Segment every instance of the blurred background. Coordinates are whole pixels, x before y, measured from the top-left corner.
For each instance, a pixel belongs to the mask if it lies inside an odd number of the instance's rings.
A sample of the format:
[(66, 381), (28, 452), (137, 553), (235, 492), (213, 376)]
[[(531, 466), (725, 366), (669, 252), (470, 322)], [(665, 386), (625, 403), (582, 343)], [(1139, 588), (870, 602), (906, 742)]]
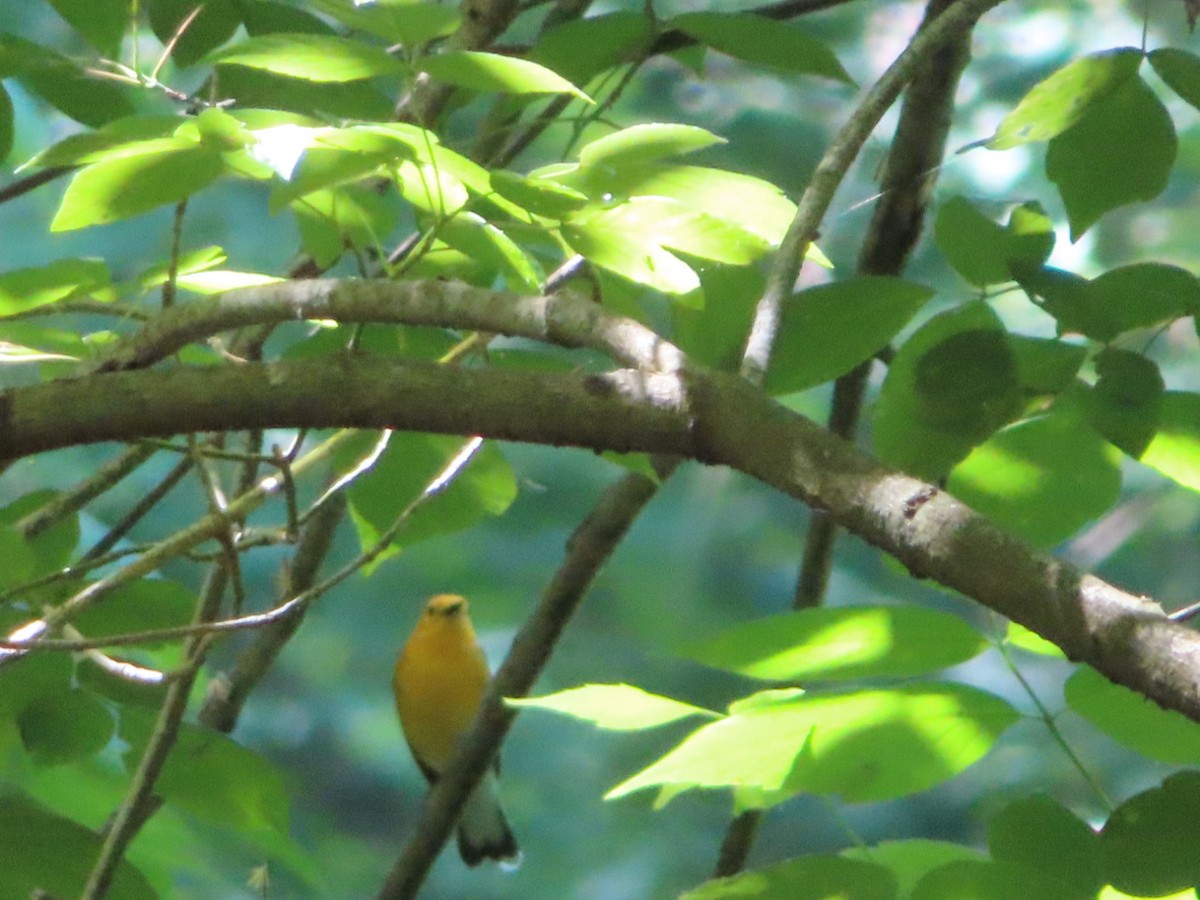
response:
[[(315, 885), (274, 867), (272, 896), (372, 897), (413, 827), (426, 787), (403, 746), (390, 695), (390, 666), (428, 594), (465, 593), (493, 666), (562, 557), (566, 537), (622, 469), (588, 452), (508, 445), (502, 449), (517, 475), (519, 494), (508, 513), (461, 534), (424, 541), (324, 597), (247, 706), (234, 737), (279, 767), (292, 798), (291, 833), (314, 866)], [(680, 641), (789, 608), (808, 514), (801, 506), (737, 474), (690, 465), (665, 486), (599, 577), (538, 686), (542, 694), (588, 682), (628, 682), (703, 706), (720, 708), (754, 686), (682, 659), (673, 652)], [(654, 812), (649, 792), (609, 803), (602, 794), (675, 744), (689, 728), (686, 723), (643, 734), (611, 734), (534, 710), (519, 717), (504, 751), (504, 797), (526, 859), (517, 873), (465, 868), (451, 849), (441, 855), (423, 897), (616, 899), (671, 896), (708, 878), (732, 807), (726, 794), (691, 792)], [(693, 122), (729, 139), (702, 161), (771, 179), (796, 199), (819, 155), (861, 92), (815, 78), (788, 81), (710, 52), (700, 74), (670, 58), (651, 60), (628, 88), (611, 117), (623, 125), (647, 121)], [(849, 806), (802, 797), (768, 813), (751, 861), (756, 867), (795, 855), (908, 836), (980, 842), (985, 816), (1019, 794), (1042, 788), (1080, 813), (1099, 812), (1100, 800), (1034, 718), (1012, 728), (988, 757), (951, 783), (897, 803)], [(1200, 162), (1195, 112), (1167, 98), (1181, 138), (1179, 163), (1167, 194), (1153, 205), (1120, 209), (1072, 246), (1037, 146), (1000, 153), (978, 150), (948, 158), (937, 187), (940, 198), (962, 193), (997, 218), (1016, 201), (1039, 200), (1062, 227), (1051, 262), (1089, 276), (1120, 263), (1152, 259), (1196, 270), (1195, 189)], [(1141, 43), (1144, 6), (1106, 0), (1028, 2), (1003, 6), (983, 19), (962, 89), (951, 147), (983, 139), (1032, 84), (1078, 53)], [(1128, 462), (1124, 498), (1118, 508), (1057, 551), (1123, 587), (1179, 606), (1195, 599), (1200, 576), (1200, 497)], [(168, 254), (170, 210), (79, 232), (46, 234), (64, 181), (0, 206), (0, 272), (69, 255), (105, 257), (119, 279)], [(242, 182), (217, 185), (190, 204), (185, 245), (221, 244), (235, 269), (282, 274), (300, 246), (292, 219), (267, 217), (265, 189)], [(855, 3), (805, 17), (798, 26), (829, 42), (859, 85), (870, 85), (902, 47), (921, 17), (922, 3)], [(830, 604), (912, 602), (950, 609), (997, 636), (1004, 626), (978, 607), (921, 582), (855, 539), (839, 542)], [(187, 850), (177, 882), (182, 897), (252, 897), (246, 881), (262, 855), (211, 824), (176, 815), (163, 827)], [(804, 276), (824, 280), (853, 270), (894, 117), (888, 116), (836, 200), (819, 242), (837, 269)], [(1067, 712), (1059, 726), (1107, 793), (1118, 799), (1159, 780), (1163, 770), (1123, 750)], [(36, 488), (67, 486), (110, 456), (111, 446), (53, 453), (15, 465), (0, 481), (0, 505)], [(38, 150), (78, 128), (14, 87), (19, 137), (0, 180)], [(44, 4), (2, 4), (0, 30), (30, 35), (69, 54), (86, 52), (72, 31)], [(157, 459), (96, 504), (84, 518), (84, 545), (101, 536), (172, 464)], [(1173, 330), (1151, 349), (1171, 388), (1197, 390), (1196, 333), (1189, 327)], [(131, 541), (149, 540), (179, 527), (206, 509), (199, 487), (188, 482), (139, 526)], [(925, 240), (908, 275), (940, 290), (928, 313), (968, 298), (969, 291)], [(1032, 714), (1031, 703), (993, 651), (953, 675), (1004, 695)], [(1148, 0), (1150, 46), (1195, 46), (1178, 1)], [(1052, 711), (1062, 708), (1060, 689), (1068, 664), (1021, 655), (1020, 668)], [(253, 597), (275, 597), (284, 554), (267, 548), (243, 561)], [(1001, 316), (1027, 334), (1052, 334), (1052, 322), (1015, 291), (994, 301)], [(552, 132), (513, 167), (523, 170), (558, 159), (565, 138)], [(704, 9), (750, 8), (751, 4), (655, 1), (658, 16)], [(820, 389), (786, 399), (798, 411), (823, 419), (829, 395)], [(468, 141), (480, 111), (470, 106), (455, 113), (446, 142)], [(344, 526), (326, 571), (357, 552), (352, 530)], [(201, 567), (179, 564), (162, 573), (195, 588)], [(592, 10), (642, 9), (641, 0), (595, 3)], [(513, 39), (533, 36), (536, 18), (522, 18)], [(31, 376), (11, 365), (0, 372), (7, 385)], [(259, 521), (279, 522), (280, 510), (268, 507)], [(227, 660), (239, 644), (230, 640), (215, 659)]]

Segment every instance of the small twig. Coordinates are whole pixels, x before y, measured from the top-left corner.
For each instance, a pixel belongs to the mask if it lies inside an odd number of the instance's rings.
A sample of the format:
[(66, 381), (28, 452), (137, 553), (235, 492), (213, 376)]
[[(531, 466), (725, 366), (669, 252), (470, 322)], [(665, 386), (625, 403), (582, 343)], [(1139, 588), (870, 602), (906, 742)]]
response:
[[(151, 686), (164, 684), (168, 679), (167, 673), (126, 661), (118, 660), (93, 648), (87, 648), (82, 651), (85, 658), (107, 674), (128, 682)], [(63, 627), (63, 633), (71, 640), (84, 641), (84, 636), (73, 626), (68, 624)]]
[[(173, 217), (172, 234), (172, 239), (166, 277), (161, 290), (161, 307), (166, 308), (173, 304), (176, 294), (179, 260), (182, 242), (183, 223), (189, 199), (185, 198), (176, 204)], [(200, 6), (192, 14), (199, 13)]]
[(105, 555), (181, 481), (190, 470), (193, 464), (192, 460), (185, 458), (178, 463), (167, 475), (127, 512), (125, 516), (115, 525), (81, 557), (81, 562), (87, 563)]
[(158, 83), (158, 76), (180, 40), (204, 8), (206, 4), (202, 2), (195, 7), (182, 19), (165, 45), (149, 76), (151, 82)]
[(836, 191), (870, 134), (929, 53), (952, 36), (969, 30), (981, 16), (1004, 0), (958, 0), (921, 31), (868, 91), (823, 155), (799, 201), (796, 213), (770, 266), (766, 288), (758, 303), (743, 357), (742, 374), (753, 383), (760, 385), (768, 368), (782, 317), (783, 304), (792, 291), (805, 257)]
[(79, 510), (117, 484), (153, 455), (154, 449), (140, 444), (126, 449), (117, 456), (100, 467), (94, 474), (23, 517), (15, 523), (16, 530), (27, 539), (35, 538), (59, 521)]
[(55, 166), (44, 169), (0, 187), (0, 204), (6, 203), (74, 171), (79, 167), (75, 166)]

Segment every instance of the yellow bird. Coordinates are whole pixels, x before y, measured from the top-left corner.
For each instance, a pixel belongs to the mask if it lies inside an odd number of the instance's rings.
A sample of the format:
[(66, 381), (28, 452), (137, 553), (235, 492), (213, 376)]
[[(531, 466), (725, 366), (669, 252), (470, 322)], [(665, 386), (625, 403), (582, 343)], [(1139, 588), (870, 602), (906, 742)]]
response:
[[(441, 594), (431, 597), (398, 658), (393, 677), (394, 696), (404, 735), (415, 761), (428, 781), (433, 784), (448, 764), (460, 739), (472, 722), (489, 681), (489, 669), (470, 621), (467, 601), (461, 596)], [(466, 801), (458, 825), (458, 848), (464, 863), (473, 867), (486, 858), (516, 865), (520, 851), (500, 805), (498, 792), (499, 759)]]

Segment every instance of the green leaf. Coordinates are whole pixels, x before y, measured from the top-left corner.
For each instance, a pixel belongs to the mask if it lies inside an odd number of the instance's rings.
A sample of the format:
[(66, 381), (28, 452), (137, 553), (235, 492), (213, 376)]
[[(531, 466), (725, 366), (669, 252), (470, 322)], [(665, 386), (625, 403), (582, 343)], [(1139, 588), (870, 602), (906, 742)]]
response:
[(1079, 897), (1092, 897), (1105, 885), (1102, 874), (1099, 837), (1090, 826), (1045, 794), (1035, 794), (1014, 801), (990, 819), (988, 826), (988, 846), (993, 860), (1021, 865), (1041, 872), (1078, 892)]
[(1174, 92), (1193, 107), (1200, 109), (1200, 57), (1191, 52), (1176, 48), (1159, 48), (1149, 53), (1148, 59), (1155, 71)]
[(0, 33), (0, 77), (16, 77), (21, 85), (69, 117), (85, 125), (99, 127), (110, 121), (129, 115), (134, 111), (133, 95), (142, 89), (88, 75), (79, 64), (42, 46), (23, 40), (13, 35)]
[(1087, 356), (1087, 347), (1069, 344), (1055, 339), (1042, 339), (1013, 334), (1009, 334), (1007, 338), (1015, 360), (1021, 389), (1025, 394), (1034, 396), (1057, 395), (1073, 384), (1077, 373)]
[[(417, 498), (431, 482), (463, 449), (463, 439), (408, 432), (396, 432), (391, 435), (386, 449), (369, 472), (357, 479), (350, 489), (349, 496), (354, 520), (363, 548), (372, 546), (405, 506)], [(449, 486), (420, 506), (394, 540), (396, 549), (436, 535), (461, 531), (488, 517), (502, 514), (517, 496), (515, 475), (494, 442), (486, 442)], [(356, 455), (353, 448), (342, 455), (345, 469), (352, 466)]]
[(918, 839), (885, 841), (875, 845), (857, 846), (842, 851), (842, 856), (883, 865), (895, 876), (898, 882), (897, 898), (908, 898), (915, 886), (925, 874), (948, 863), (963, 860), (978, 860), (981, 856), (977, 850), (958, 844), (941, 841)]
[(1062, 659), (1066, 658), (1064, 652), (1056, 645), (1033, 632), (1018, 623), (1010, 621), (1007, 626), (1005, 638), (1005, 643), (1031, 653)]
[(22, 166), (22, 168), (39, 167), (68, 166), (98, 161), (108, 151), (129, 143), (171, 137), (180, 126), (181, 119), (177, 116), (138, 115), (122, 118), (109, 122), (97, 130), (71, 135), (43, 150)]
[(673, 18), (667, 24), (684, 32), (708, 47), (748, 62), (764, 65), (782, 72), (816, 75), (850, 84), (855, 83), (826, 44), (783, 22), (748, 13), (701, 13), (682, 14)]
[[(78, 896), (82, 894), (90, 872), (101, 849), (102, 839), (95, 831), (54, 813), (22, 795), (9, 793), (0, 796), (0, 819), (5, 826), (0, 832), (0, 858), (5, 860), (3, 879), (4, 896), (14, 898), (36, 897), (39, 890), (57, 897)], [(157, 900), (158, 896), (144, 876), (129, 861), (120, 861), (108, 896), (122, 900)]]
[(51, 231), (66, 231), (130, 218), (163, 205), (180, 201), (202, 189), (224, 173), (224, 163), (220, 153), (208, 147), (177, 139), (147, 141), (136, 147), (128, 147), (128, 155), (101, 161), (85, 167), (75, 175), (65, 193), (51, 226)]
[(706, 303), (700, 309), (679, 303), (671, 305), (672, 339), (695, 363), (726, 371), (735, 371), (740, 363), (745, 341), (758, 299), (762, 294), (765, 282), (762, 274), (756, 267), (705, 266), (698, 273)]
[(1156, 434), (1165, 390), (1163, 378), (1156, 364), (1142, 355), (1108, 346), (1094, 361), (1099, 378), (1093, 390), (1089, 393), (1087, 405), (1089, 425), (1132, 458), (1140, 458)]
[(313, 7), (356, 29), (381, 37), (391, 43), (399, 43), (411, 48), (433, 39), (451, 34), (461, 24), (461, 15), (452, 7), (410, 2), (392, 2), (358, 3), (351, 0), (310, 0)]
[(305, 249), (321, 267), (329, 267), (349, 248), (371, 248), (381, 246), (385, 237), (395, 226), (397, 215), (393, 205), (372, 190), (350, 186), (331, 190), (312, 192), (292, 204), (291, 208), (297, 220)]
[(0, 526), (0, 559), (4, 559), (4, 564), (0, 568), (0, 589), (6, 589), (25, 582), (34, 576), (37, 560), (34, 550), (17, 529), (6, 523)]
[(986, 638), (955, 615), (911, 606), (864, 606), (809, 609), (772, 616), (729, 629), (713, 638), (684, 646), (685, 655), (705, 664), (755, 678), (774, 681), (811, 681), (842, 680), (883, 676), (906, 677), (934, 672), (973, 658), (989, 646)]
[(179, 583), (164, 579), (143, 579), (118, 588), (106, 597), (103, 603), (92, 605), (77, 617), (76, 621), (81, 631), (89, 637), (104, 637), (119, 634), (185, 625), (191, 622), (196, 601), (194, 592)]
[(651, 693), (627, 684), (588, 684), (579, 687), (539, 697), (523, 698), (506, 698), (505, 702), (509, 707), (543, 709), (564, 714), (588, 722), (600, 728), (618, 731), (635, 731), (659, 727), (666, 724), (699, 715), (708, 718), (720, 718), (717, 713), (660, 695)]
[(1073, 415), (1053, 412), (1044, 416), (1022, 421), (1002, 430), (976, 448), (953, 469), (946, 487), (953, 495), (1006, 529), (1038, 547), (1051, 547), (1075, 533), (1079, 529), (1111, 508), (1120, 495), (1121, 478), (1119, 453)]
[(1193, 490), (1200, 491), (1200, 395), (1186, 392), (1166, 392), (1163, 397), (1160, 409), (1158, 429), (1150, 444), (1140, 456), (1141, 462), (1180, 484)]
[(1167, 777), (1160, 788), (1148, 790), (1125, 801), (1110, 816), (1101, 833), (1100, 843), (1103, 855), (1103, 872), (1109, 883), (1121, 890), (1138, 897), (1159, 897), (1177, 891), (1187, 891), (1200, 882), (1200, 826), (1195, 813), (1200, 803), (1200, 772), (1186, 771)]
[(1113, 330), (1109, 333), (1087, 333), (1098, 340), (1110, 340), (1123, 333), (1137, 328), (1150, 327), (1168, 321), (1200, 312), (1200, 285), (1194, 275), (1179, 267), (1157, 263), (1139, 263), (1108, 270), (1090, 282), (1087, 289), (1088, 300), (1096, 314), (1105, 316)]
[(546, 67), (524, 59), (477, 51), (450, 51), (439, 55), (423, 57), (418, 62), (419, 67), (432, 77), (445, 83), (477, 91), (521, 94), (566, 93), (591, 103), (591, 99), (571, 82)]
[(1100, 101), (1135, 77), (1142, 58), (1142, 52), (1134, 48), (1119, 48), (1082, 57), (1061, 68), (1031, 89), (1012, 112), (1007, 115), (987, 145), (992, 150), (1003, 150), (1031, 142), (1047, 141), (1064, 132), (1087, 114)]
[[(277, 2), (266, 0), (260, 0), (252, 4), (240, 4), (240, 11), (243, 25), (250, 36), (277, 33), (306, 33), (328, 35), (335, 33), (333, 28), (323, 20), (306, 11)], [(319, 9), (325, 5), (314, 0), (309, 4)]]
[[(35, 563), (31, 574), (39, 576), (60, 570), (68, 564), (78, 543), (80, 534), (79, 518), (77, 514), (70, 514), (63, 517), (52, 526), (31, 539), (25, 539), (26, 546), (35, 555)], [(43, 490), (27, 493), (0, 509), (0, 524), (15, 525), (26, 516), (56, 499), (60, 495), (56, 491)], [(6, 333), (12, 326), (6, 326)]]
[(600, 201), (607, 197), (617, 200), (638, 196), (664, 197), (674, 199), (690, 208), (738, 226), (776, 245), (781, 241), (795, 214), (796, 207), (778, 188), (761, 179), (722, 170), (691, 166), (651, 165), (614, 170), (609, 167), (595, 167), (575, 170), (558, 176), (558, 180)]
[(473, 212), (461, 212), (438, 227), (437, 235), (440, 240), (480, 262), (493, 268), (504, 276), (508, 290), (537, 292), (543, 277), (519, 246), (505, 233)]
[(616, 206), (597, 213), (587, 211), (569, 220), (572, 225), (603, 220), (605, 228), (619, 229), (628, 237), (647, 245), (654, 244), (692, 256), (732, 265), (746, 265), (764, 256), (769, 248), (767, 242), (748, 231), (693, 209), (678, 201), (659, 197), (635, 197)]
[(614, 272), (640, 284), (678, 296), (694, 291), (700, 286), (699, 278), (691, 267), (655, 242), (647, 243), (645, 234), (631, 234), (627, 229), (624, 219), (611, 217), (604, 211), (580, 214), (563, 225), (562, 235), (572, 249), (590, 262)]
[(957, 195), (940, 206), (935, 224), (935, 236), (939, 249), (959, 274), (971, 284), (981, 286), (1009, 281), (1013, 276), (1009, 264), (1015, 259), (1039, 265), (1045, 261), (1054, 246), (1053, 224), (1037, 204), (1031, 203), (1014, 209), (1007, 227), (1003, 227), (984, 216), (965, 198)]
[[(155, 789), (169, 804), (226, 827), (271, 830), (284, 835), (288, 833), (288, 799), (283, 776), (266, 758), (216, 731), (185, 723), (181, 728), (174, 750), (168, 757)], [(122, 708), (119, 725), (121, 738), (129, 744), (125, 759), (131, 767), (140, 758), (153, 731), (157, 715), (156, 711), (127, 706)]]
[(1064, 691), (1068, 706), (1108, 736), (1147, 757), (1171, 764), (1200, 765), (1200, 725), (1177, 712), (1164, 709), (1131, 689), (1112, 683), (1090, 667), (1081, 666), (1066, 683)]
[(490, 173), (490, 185), (500, 195), (530, 213), (552, 219), (563, 219), (587, 205), (589, 198), (585, 194), (545, 178), (529, 178), (509, 171), (497, 170)]
[(883, 349), (933, 295), (930, 288), (897, 278), (878, 276), (861, 276), (804, 290), (790, 297), (785, 303), (777, 342), (765, 383), (768, 392), (779, 394), (807, 389), (845, 374)]
[(170, 57), (178, 67), (188, 67), (199, 61), (210, 51), (222, 45), (232, 37), (241, 23), (237, 0), (206, 0), (196, 15), (197, 5), (191, 0), (154, 0), (149, 5), (149, 18), (152, 29), (164, 46), (174, 41)]
[(237, 65), (266, 71), (278, 75), (319, 83), (337, 83), (357, 81), (378, 76), (403, 74), (406, 70), (404, 63), (379, 48), (346, 38), (309, 34), (255, 36), (209, 55), (207, 62), (214, 64)]
[(17, 720), (22, 742), (27, 751), (35, 761), (43, 765), (56, 765), (97, 753), (107, 745), (115, 730), (114, 718), (106, 706), (91, 693), (76, 688), (65, 692), (43, 695), (23, 708)]
[(634, 166), (642, 165), (693, 152), (716, 145), (726, 143), (725, 139), (702, 128), (684, 124), (657, 123), (632, 126), (593, 141), (581, 148), (579, 155), (580, 167), (605, 167), (616, 172)]
[(840, 694), (795, 696), (791, 691), (776, 701), (769, 691), (765, 702), (736, 704), (727, 718), (701, 727), (663, 758), (611, 790), (605, 799), (613, 799), (647, 787), (663, 785), (679, 788), (746, 787), (770, 792), (764, 802), (777, 803), (798, 792), (840, 795), (846, 802), (871, 802), (908, 795), (949, 779), (985, 755), (1000, 734), (1019, 717), (1008, 703), (995, 696), (964, 685), (924, 683), (883, 690), (867, 690)]
[(762, 900), (834, 900), (838, 898), (857, 900), (894, 900), (898, 896), (895, 877), (887, 868), (872, 861), (847, 859), (839, 856), (820, 856), (812, 855), (761, 869), (752, 870), (734, 877), (717, 879), (682, 894), (679, 900), (722, 900), (726, 898), (758, 897)]
[(941, 479), (952, 467), (1015, 415), (1021, 402), (1016, 364), (1000, 321), (987, 304), (977, 300), (933, 317), (912, 335), (892, 360), (879, 397), (874, 432), (876, 452), (882, 459), (914, 475), (931, 480)]
[(97, 299), (111, 299), (111, 276), (107, 266), (102, 260), (70, 258), (57, 260), (40, 267), (13, 270), (0, 274), (0, 316), (9, 316), (62, 300), (95, 294)]
[(49, 0), (55, 11), (84, 37), (103, 57), (114, 59), (118, 57), (121, 41), (130, 24), (130, 8), (127, 0)]
[(1073, 241), (1083, 235), (1104, 213), (1121, 206), (1156, 198), (1166, 186), (1177, 153), (1177, 139), (1170, 115), (1156, 95), (1142, 79), (1134, 78), (1122, 84), (1090, 108), (1087, 115), (1065, 132), (1051, 140), (1046, 158), (1046, 174), (1056, 185), (1066, 207)]
[(14, 138), (14, 111), (11, 98), (4, 86), (0, 82), (0, 162), (6, 159), (11, 152)]
[(1039, 900), (1083, 900), (1077, 890), (1036, 869), (1014, 863), (978, 860), (959, 860), (933, 870), (920, 880), (910, 895), (910, 900), (1007, 900), (1028, 900), (1035, 897)]
[(632, 60), (639, 49), (647, 46), (655, 35), (655, 25), (647, 15), (634, 12), (612, 12), (566, 23), (548, 30), (531, 50), (531, 58), (575, 83), (584, 85), (601, 72), (619, 63)]
[[(268, 209), (274, 214), (297, 198), (318, 190), (361, 180), (376, 173), (386, 164), (414, 157), (411, 149), (402, 142), (380, 135), (355, 129), (316, 129), (306, 132), (286, 126), (282, 129), (272, 129), (268, 144), (262, 143), (263, 133), (258, 133), (259, 143), (252, 152), (256, 157), (268, 161), (284, 181), (273, 186)], [(288, 165), (298, 152), (298, 161)]]

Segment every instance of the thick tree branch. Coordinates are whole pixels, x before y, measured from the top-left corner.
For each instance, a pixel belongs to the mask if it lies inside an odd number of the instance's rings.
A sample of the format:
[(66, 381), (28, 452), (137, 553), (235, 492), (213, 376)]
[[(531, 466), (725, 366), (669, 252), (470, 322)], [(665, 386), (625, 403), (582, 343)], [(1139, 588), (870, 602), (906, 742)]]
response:
[(780, 406), (737, 376), (693, 370), (678, 375), (620, 370), (602, 375), (462, 369), (377, 359), (357, 358), (157, 372), (134, 371), (12, 389), (0, 396), (0, 459), (97, 440), (124, 440), (194, 430), (344, 426), (409, 429), (626, 451), (664, 452), (735, 468), (832, 515), (841, 526), (895, 556), (918, 577), (932, 578), (975, 599), (1057, 644), (1074, 660), (1089, 662), (1111, 679), (1200, 721), (1200, 635), (1169, 621), (1158, 606), (1034, 552), (934, 486), (887, 468), (807, 419)]

